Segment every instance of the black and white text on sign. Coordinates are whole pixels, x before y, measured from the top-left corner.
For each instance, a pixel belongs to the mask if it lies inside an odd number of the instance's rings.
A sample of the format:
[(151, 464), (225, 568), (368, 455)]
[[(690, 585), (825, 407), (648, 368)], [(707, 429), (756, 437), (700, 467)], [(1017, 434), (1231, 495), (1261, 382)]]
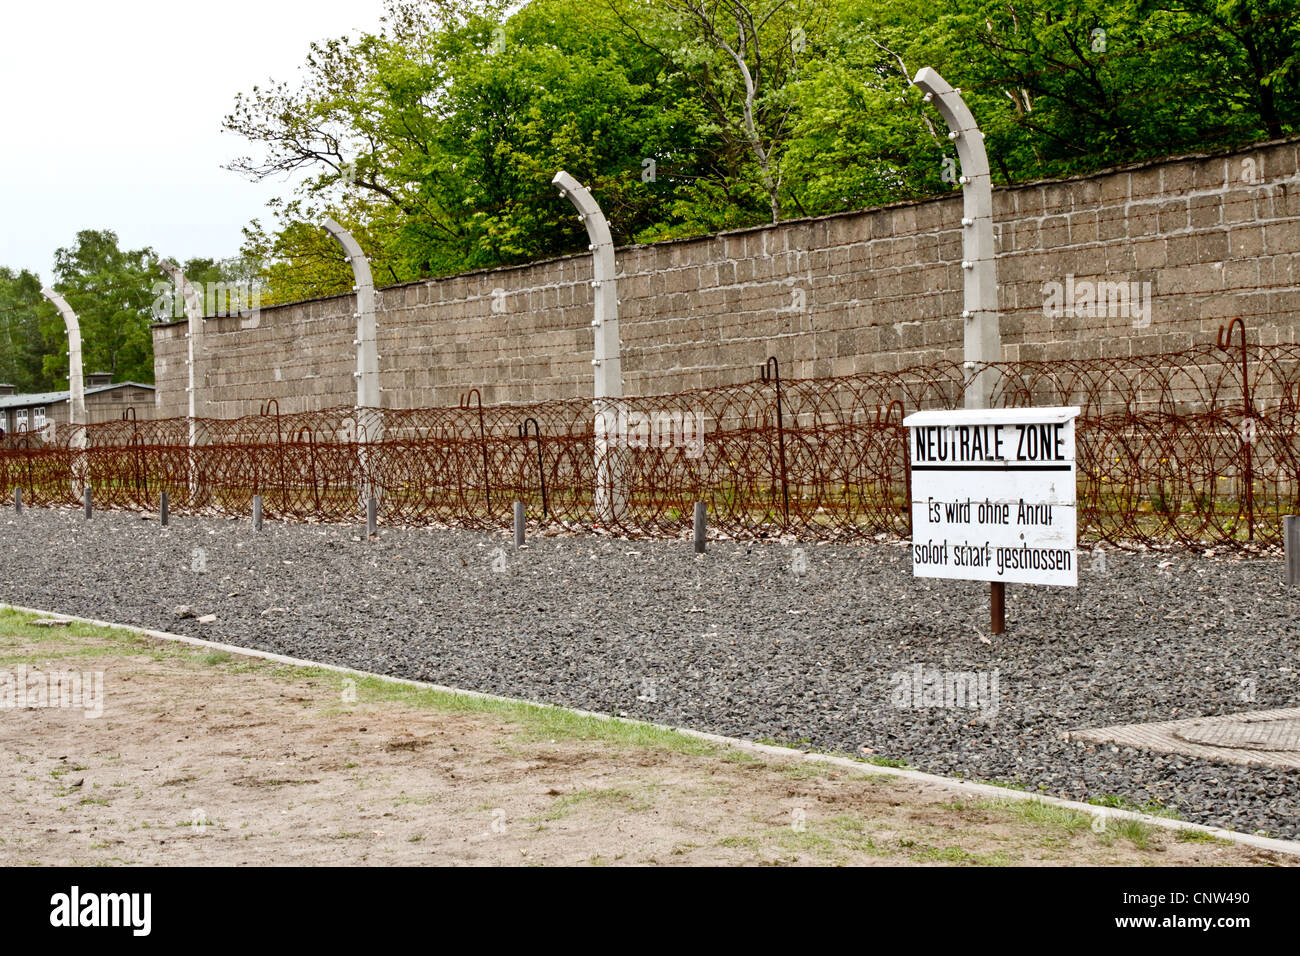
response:
[(912, 557), (914, 576), (1068, 586), (1078, 586), (1074, 419), (1081, 409), (1074, 407), (919, 412), (907, 417), (911, 471)]

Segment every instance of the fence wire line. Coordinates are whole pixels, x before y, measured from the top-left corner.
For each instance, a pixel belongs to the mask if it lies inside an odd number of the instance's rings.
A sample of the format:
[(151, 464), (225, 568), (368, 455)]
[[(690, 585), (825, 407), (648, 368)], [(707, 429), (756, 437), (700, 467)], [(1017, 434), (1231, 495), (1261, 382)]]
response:
[[(366, 496), (374, 496), (386, 525), (504, 529), (510, 526), (513, 501), (524, 501), (534, 523), (558, 530), (661, 536), (689, 535), (694, 501), (707, 502), (712, 530), (733, 538), (791, 534), (812, 540), (910, 536), (907, 435), (901, 418), (914, 410), (961, 407), (967, 385), (987, 369), (992, 407), (1080, 405), (1077, 441), (1080, 540), (1121, 546), (1170, 544), (1276, 549), (1281, 543), (1280, 515), (1300, 511), (1300, 345), (1249, 346), (1241, 322), (1232, 323), (1217, 343), (1177, 352), (1123, 358), (1001, 362), (972, 366), (946, 361), (875, 374), (782, 381), (776, 363), (750, 383), (610, 402), (611, 450), (597, 464), (597, 412), (587, 399), (484, 407), (473, 390), (456, 407), (400, 410), (341, 408), (281, 415), (273, 401), (260, 414), (236, 419), (129, 420), (8, 435), (0, 444), (0, 494), (11, 504), (16, 488), (31, 505), (76, 506), (88, 484), (99, 508), (153, 511), (166, 491), (173, 513), (245, 517), (255, 495), (261, 495), (266, 517), (317, 522), (363, 521)], [(596, 505), (599, 466), (626, 491), (611, 511)]]

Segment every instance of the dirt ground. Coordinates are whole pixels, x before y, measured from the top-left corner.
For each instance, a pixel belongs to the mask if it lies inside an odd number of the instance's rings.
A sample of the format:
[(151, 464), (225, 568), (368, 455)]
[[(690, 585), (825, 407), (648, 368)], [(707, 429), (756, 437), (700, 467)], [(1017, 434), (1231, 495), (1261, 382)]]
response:
[(410, 865), (721, 864), (1288, 864), (1292, 859), (1211, 839), (1187, 839), (1157, 828), (1113, 822), (1097, 833), (1086, 815), (1039, 805), (981, 801), (948, 789), (898, 780), (864, 765), (862, 772), (815, 766), (790, 758), (762, 759), (676, 734), (524, 705), (488, 703), (313, 669), (294, 668), (88, 626), (35, 627), (8, 610), (0, 612), (0, 688), (5, 673), (102, 672), (103, 716), (88, 718), (84, 708), (0, 708), (0, 864)]

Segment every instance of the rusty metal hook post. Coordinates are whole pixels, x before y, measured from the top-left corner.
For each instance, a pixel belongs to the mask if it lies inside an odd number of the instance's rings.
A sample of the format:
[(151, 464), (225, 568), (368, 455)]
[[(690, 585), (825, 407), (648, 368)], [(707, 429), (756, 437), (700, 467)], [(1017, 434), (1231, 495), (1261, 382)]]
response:
[[(876, 408), (876, 424), (879, 427), (892, 425), (894, 409), (898, 410), (898, 422), (900, 430), (905, 416), (905, 407), (902, 400), (894, 399), (886, 406)], [(908, 451), (904, 443), (903, 465), (904, 483), (905, 491), (903, 509), (906, 516), (909, 539), (912, 533), (911, 482), (911, 470), (908, 459)]]
[(128, 441), (128, 448), (132, 450), (131, 459), (134, 472), (134, 486), (137, 491), (143, 491), (143, 500), (147, 507), (148, 501), (148, 475), (145, 457), (145, 447), (144, 436), (136, 431)]
[(32, 471), (32, 457), (30, 433), (24, 431), (15, 435), (14, 440), (15, 447), (21, 441), (24, 452), (24, 461), (27, 478), (27, 487), (32, 499), (32, 504), (36, 504), (36, 491)]
[(1232, 347), (1231, 339), (1234, 328), (1238, 330), (1240, 343), (1244, 413), (1248, 416), (1253, 416), (1253, 406), (1250, 393), (1248, 375), (1248, 352), (1247, 333), (1244, 321), (1240, 316), (1231, 320), (1227, 326), (1220, 326), (1217, 337), (1217, 344), (1220, 349), (1226, 351), (1231, 351)]
[(788, 480), (782, 402), (782, 390), (778, 358), (771, 355), (760, 371), (762, 381), (774, 383), (776, 398), (777, 428), (780, 478), (783, 504), (783, 528), (789, 524), (789, 505)]
[(547, 518), (548, 508), (547, 492), (543, 459), (543, 447), (540, 426), (535, 418), (528, 417), (518, 427), (519, 435), (526, 443), (529, 432), (529, 424), (533, 425), (533, 430), (537, 440), (538, 470), (542, 501), (542, 517)]
[(1253, 442), (1255, 434), (1255, 418), (1249, 383), (1249, 352), (1245, 323), (1241, 317), (1235, 317), (1225, 326), (1220, 326), (1217, 338), (1218, 347), (1228, 353), (1232, 348), (1232, 334), (1235, 327), (1239, 333), (1243, 403), (1242, 443), (1243, 475), (1245, 487), (1245, 502), (1247, 518), (1248, 541), (1254, 540), (1253, 473)]
[(476, 400), (479, 426), (479, 438), (482, 454), (483, 476), (487, 513), (491, 516), (491, 492), (489, 462), (489, 454), (486, 440), (485, 423), (481, 394), (478, 388), (472, 388), (469, 392), (461, 395), (460, 400), (460, 409), (469, 410), (469, 401), (472, 396)]
[(876, 415), (876, 425), (886, 425), (892, 423), (893, 411), (897, 409), (899, 416), (899, 424), (905, 416), (903, 401), (894, 398), (887, 406), (878, 407)]
[(139, 428), (136, 413), (134, 406), (129, 406), (121, 413), (121, 421), (131, 423), (131, 436), (127, 442), (128, 449), (134, 450), (130, 457), (133, 470), (133, 486), (138, 491), (143, 487), (147, 507), (148, 488), (143, 436), (139, 435)]
[(301, 442), (304, 434), (307, 435), (307, 442), (309, 454), (310, 470), (314, 503), (316, 510), (320, 512), (320, 496), (317, 479), (316, 456), (316, 450), (314, 438), (314, 433), (311, 428), (305, 426), (299, 430), (294, 439), (295, 442)]
[[(273, 405), (276, 423), (276, 439), (277, 459), (280, 482), (281, 502), (288, 502), (287, 482), (285, 476), (285, 468), (280, 407), (277, 399), (271, 398), (260, 407), (259, 414), (264, 417), (270, 415)], [(257, 488), (255, 483), (255, 493)]]

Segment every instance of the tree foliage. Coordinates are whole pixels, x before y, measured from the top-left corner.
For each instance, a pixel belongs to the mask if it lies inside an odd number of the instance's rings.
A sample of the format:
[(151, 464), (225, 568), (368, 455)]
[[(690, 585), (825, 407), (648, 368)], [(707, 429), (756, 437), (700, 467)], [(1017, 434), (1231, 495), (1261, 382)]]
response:
[[(917, 69), (930, 65), (961, 91), (984, 130), (995, 177), (1005, 183), (1081, 173), (1141, 159), (1296, 135), (1300, 127), (1300, 0), (971, 0), (951, 5), (922, 0), (534, 0), (511, 15), (504, 0), (389, 0), (383, 22), (369, 34), (312, 45), (298, 80), (254, 88), (237, 99), (224, 124), (250, 145), (230, 167), (254, 179), (295, 175), (300, 185), (248, 226), (238, 260), (190, 260), (184, 267), (193, 282), (263, 279), (262, 304), (346, 292), (353, 282), (347, 261), (320, 223), (331, 215), (358, 236), (380, 285), (581, 251), (588, 237), (550, 181), (563, 168), (593, 190), (619, 243), (656, 241), (939, 194), (957, 187), (943, 172), (956, 158), (939, 117), (909, 84)], [(89, 230), (56, 255), (55, 285), (81, 315), (87, 368), (147, 382), (153, 379), (149, 320), (178, 317), (149, 249), (122, 251), (113, 232)], [(0, 270), (0, 377), (26, 390), (59, 386), (67, 379), (63, 326), (31, 273)]]
[(940, 175), (949, 147), (937, 116), (922, 104), (909, 79), (922, 66), (932, 66), (962, 90), (985, 131), (995, 174), (1003, 183), (1070, 174), (1164, 154), (1293, 134), (1300, 126), (1300, 25), (1293, 0), (980, 0), (953, 6), (910, 0), (536, 0), (506, 19), (502, 4), (393, 3), (379, 32), (313, 46), (301, 84), (255, 89), (239, 99), (225, 124), (258, 148), (232, 165), (254, 178), (293, 171), (308, 174), (298, 195), (274, 207), (275, 223), (250, 225), (244, 254), (265, 260), (273, 300), (345, 291), (352, 281), (342, 255), (318, 224), (330, 214), (357, 233), (381, 283), (512, 263), (581, 249), (587, 239), (549, 183), (564, 168), (594, 191), (619, 242), (650, 241), (925, 196), (954, 188)]
[[(80, 319), (84, 372), (112, 372), (115, 381), (153, 382), (152, 324), (156, 285), (167, 281), (156, 265), (157, 255), (150, 249), (120, 250), (117, 235), (110, 230), (87, 230), (78, 232), (74, 245), (56, 250), (53, 288), (62, 294)], [(42, 325), (45, 348), (43, 375), (67, 383), (68, 367), (65, 324), (53, 309)]]
[(14, 385), (18, 393), (56, 390), (57, 380), (44, 372), (45, 342), (41, 326), (53, 310), (42, 296), (39, 277), (26, 269), (18, 272), (0, 266), (0, 382)]

